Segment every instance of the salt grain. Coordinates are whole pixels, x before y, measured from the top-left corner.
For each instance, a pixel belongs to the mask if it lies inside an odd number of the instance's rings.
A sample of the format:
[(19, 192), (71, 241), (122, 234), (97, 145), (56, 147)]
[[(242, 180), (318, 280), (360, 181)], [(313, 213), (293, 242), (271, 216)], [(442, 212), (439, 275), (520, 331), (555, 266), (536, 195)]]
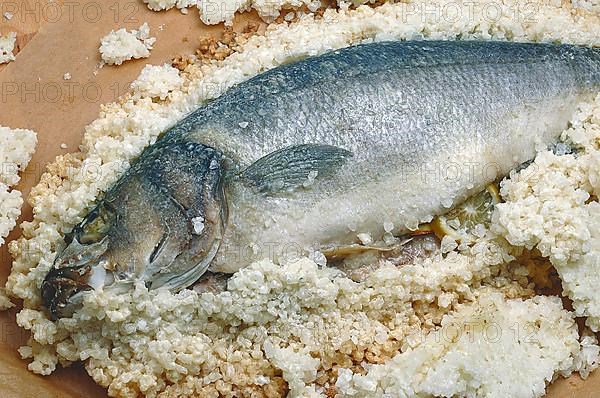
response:
[(363, 245), (369, 245), (373, 243), (373, 239), (370, 233), (360, 233), (358, 234), (357, 235), (358, 239), (360, 240)]
[(205, 228), (204, 219), (204, 218), (200, 216), (192, 219), (192, 223), (194, 231), (194, 234), (199, 235), (201, 235)]

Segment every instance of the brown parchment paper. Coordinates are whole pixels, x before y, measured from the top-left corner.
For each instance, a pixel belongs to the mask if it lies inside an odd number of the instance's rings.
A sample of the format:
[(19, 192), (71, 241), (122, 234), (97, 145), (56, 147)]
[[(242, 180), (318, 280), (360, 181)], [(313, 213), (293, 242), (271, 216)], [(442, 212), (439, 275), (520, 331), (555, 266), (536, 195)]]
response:
[[(9, 4), (13, 13), (12, 26), (25, 26), (27, 43), (18, 54), (16, 61), (3, 68), (0, 74), (0, 125), (32, 129), (38, 132), (39, 145), (18, 189), (26, 195), (39, 179), (46, 165), (58, 155), (77, 150), (83, 134), (84, 126), (97, 118), (100, 104), (111, 102), (124, 93), (146, 63), (157, 64), (168, 62), (176, 55), (193, 53), (200, 37), (220, 36), (223, 26), (207, 27), (200, 22), (196, 9), (191, 9), (188, 15), (181, 14), (178, 10), (156, 13), (149, 11), (141, 0), (81, 1), (60, 2), (58, 7), (47, 8), (48, 1), (18, 1)], [(81, 365), (57, 370), (52, 376), (42, 377), (27, 371), (27, 362), (20, 359), (16, 349), (25, 343), (28, 334), (15, 324), (16, 309), (0, 313), (0, 398), (54, 397), (77, 398), (107, 398), (107, 392), (92, 381)], [(100, 38), (113, 29), (124, 27), (131, 29), (137, 28), (146, 21), (157, 41), (149, 59), (129, 61), (118, 67), (108, 66), (98, 69), (100, 58), (98, 51)], [(586, 398), (600, 397), (600, 372), (595, 372), (584, 382), (577, 375), (565, 380), (560, 379), (549, 388), (548, 397), (555, 398), (569, 397)], [(4, 284), (9, 273), (11, 260), (5, 245), (0, 250), (0, 286)], [(259, 22), (255, 14), (247, 14), (236, 18), (235, 27), (242, 27), (250, 20)], [(31, 219), (31, 209), (26, 205), (21, 219)], [(8, 240), (17, 238), (20, 232), (17, 227)], [(10, 3), (1, 0), (0, 12)], [(70, 80), (63, 80), (64, 73), (72, 75)], [(67, 149), (60, 148), (63, 143), (67, 145)], [(525, 366), (537, 366), (533, 362)]]

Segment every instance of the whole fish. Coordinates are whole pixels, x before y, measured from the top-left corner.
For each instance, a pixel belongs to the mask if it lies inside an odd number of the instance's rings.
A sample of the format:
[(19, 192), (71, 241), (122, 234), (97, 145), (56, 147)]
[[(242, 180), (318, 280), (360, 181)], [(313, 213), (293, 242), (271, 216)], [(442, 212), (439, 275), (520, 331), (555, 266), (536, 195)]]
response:
[(387, 233), (400, 234), (442, 213), (535, 155), (536, 150), (555, 142), (579, 103), (600, 92), (600, 49), (563, 45), (465, 41), (417, 41), (362, 44), (287, 64), (261, 74), (237, 86), (185, 117), (145, 151), (65, 240), (65, 246), (42, 284), (43, 301), (54, 317), (69, 316), (84, 291), (107, 288), (117, 292), (129, 289), (134, 281), (143, 281), (150, 288), (184, 289), (196, 281), (207, 271), (231, 273), (265, 256), (277, 261), (325, 247), (345, 246), (357, 242), (357, 233), (367, 233), (377, 240)]

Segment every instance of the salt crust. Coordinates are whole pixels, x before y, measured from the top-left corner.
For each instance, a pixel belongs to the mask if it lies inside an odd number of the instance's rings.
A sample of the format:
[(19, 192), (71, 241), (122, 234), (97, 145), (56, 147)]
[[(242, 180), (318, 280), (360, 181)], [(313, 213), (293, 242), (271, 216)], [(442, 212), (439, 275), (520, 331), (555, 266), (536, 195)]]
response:
[(7, 63), (15, 60), (15, 57), (13, 53), (14, 48), (16, 40), (16, 32), (10, 32), (5, 36), (0, 36), (0, 64)]
[(156, 39), (150, 36), (149, 24), (145, 23), (137, 30), (133, 30), (130, 32), (123, 28), (116, 31), (113, 30), (101, 39), (101, 44), (99, 50), (103, 62), (110, 65), (119, 65), (128, 60), (135, 59), (146, 58), (150, 55), (150, 51)]
[(31, 158), (37, 143), (37, 138), (36, 133), (30, 130), (22, 129), (11, 129), (7, 127), (0, 126), (0, 246), (4, 245), (4, 239), (16, 225), (16, 220), (20, 215), (20, 211), (23, 201), (20, 192), (10, 188), (18, 183), (20, 179), (19, 172), (26, 168)]
[(527, 300), (506, 300), (502, 295), (494, 293), (481, 296), (477, 302), (459, 307), (457, 311), (444, 317), (438, 330), (428, 335), (424, 342), (416, 348), (397, 355), (385, 364), (371, 366), (365, 375), (355, 374), (345, 369), (339, 371), (336, 385), (342, 397), (385, 397), (476, 396), (492, 398), (544, 396), (546, 383), (552, 381), (556, 371), (571, 370), (574, 358), (580, 351), (577, 327), (572, 314), (563, 309), (561, 300), (557, 297), (537, 296)]
[[(21, 192), (10, 187), (17, 184), (20, 179), (19, 172), (26, 168), (33, 154), (37, 141), (37, 137), (36, 133), (30, 130), (22, 129), (11, 129), (7, 127), (0, 126), (0, 246), (4, 245), (4, 240), (16, 225), (16, 222), (21, 213), (21, 209), (23, 202)], [(12, 304), (6, 294), (4, 288), (0, 288), (0, 310), (12, 307)]]
[(179, 70), (167, 64), (157, 66), (153, 65), (146, 65), (136, 80), (131, 85), (134, 97), (145, 98), (158, 98), (164, 101), (170, 92), (180, 89), (183, 84), (183, 78), (179, 76)]
[(591, 103), (583, 104), (571, 123), (571, 128), (564, 132), (562, 138), (580, 150), (579, 153), (559, 156), (549, 151), (540, 153), (531, 165), (518, 173), (514, 172), (502, 185), (501, 193), (507, 202), (499, 205), (495, 214), (496, 232), (504, 236), (513, 245), (539, 250), (543, 256), (547, 256), (560, 274), (564, 293), (573, 300), (573, 306), (577, 316), (587, 317), (586, 324), (595, 332), (600, 331), (600, 297), (597, 290), (600, 285), (600, 205), (596, 200), (600, 193), (600, 94)]

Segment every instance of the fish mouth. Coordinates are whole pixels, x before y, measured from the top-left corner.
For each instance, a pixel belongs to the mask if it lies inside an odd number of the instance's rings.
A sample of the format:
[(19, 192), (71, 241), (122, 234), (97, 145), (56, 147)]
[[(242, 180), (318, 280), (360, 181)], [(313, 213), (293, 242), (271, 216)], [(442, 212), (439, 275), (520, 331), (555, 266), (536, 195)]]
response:
[(92, 290), (94, 288), (87, 283), (93, 271), (91, 266), (86, 265), (76, 267), (52, 268), (45, 278), (41, 286), (41, 294), (44, 305), (49, 310), (53, 321), (63, 317), (71, 316), (76, 309), (76, 305), (78, 301), (76, 298), (80, 293)]
[(81, 265), (69, 266), (58, 268), (54, 267), (49, 271), (41, 285), (41, 296), (45, 307), (49, 310), (52, 320), (57, 320), (58, 318), (69, 317), (82, 305), (83, 293), (90, 291), (103, 289), (103, 287), (117, 285), (115, 275), (108, 269), (106, 259), (99, 262), (92, 262)]
[(92, 245), (82, 245), (75, 237), (62, 253), (58, 255), (53, 266), (44, 279), (41, 286), (41, 295), (44, 306), (48, 309), (53, 320), (72, 315), (82, 302), (82, 293), (93, 290), (110, 283), (115, 280), (112, 273), (106, 269), (107, 261), (104, 255), (108, 244), (106, 238)]

